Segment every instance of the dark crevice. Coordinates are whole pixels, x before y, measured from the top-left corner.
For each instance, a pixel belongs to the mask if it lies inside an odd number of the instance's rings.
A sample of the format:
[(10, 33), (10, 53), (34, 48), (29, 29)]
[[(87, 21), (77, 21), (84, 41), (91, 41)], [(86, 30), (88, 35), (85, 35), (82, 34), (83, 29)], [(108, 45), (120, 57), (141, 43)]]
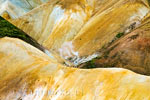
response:
[(44, 48), (39, 44), (32, 38), (29, 36), (24, 32), (13, 25), (1, 17), (0, 18), (0, 38), (8, 36), (6, 37), (9, 37), (18, 38), (32, 45), (42, 51), (44, 51)]

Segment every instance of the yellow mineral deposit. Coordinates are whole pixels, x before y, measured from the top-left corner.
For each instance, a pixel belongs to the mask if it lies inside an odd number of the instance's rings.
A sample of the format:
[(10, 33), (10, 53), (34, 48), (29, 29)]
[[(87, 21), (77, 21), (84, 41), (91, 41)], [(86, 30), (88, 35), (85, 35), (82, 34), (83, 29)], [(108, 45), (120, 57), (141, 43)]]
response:
[(85, 69), (69, 68), (56, 62), (52, 59), (51, 59), (45, 54), (39, 50), (28, 44), (18, 39), (12, 38), (6, 38), (0, 38), (0, 99), (3, 100), (150, 100), (150, 77), (145, 76), (134, 73), (128, 70), (117, 68), (103, 69), (105, 68), (97, 69)]
[(95, 53), (103, 47), (109, 44), (115, 37), (119, 32), (124, 32), (126, 33), (131, 31), (135, 28), (139, 26), (141, 22), (144, 18), (150, 11), (149, 6), (147, 0), (91, 0), (54, 0), (50, 0), (49, 2), (38, 7), (34, 9), (28, 13), (23, 16), (16, 19), (10, 20), (13, 24), (20, 28), (27, 33), (50, 51), (52, 50), (62, 57), (66, 59), (72, 59), (73, 63), (78, 65), (80, 62), (84, 62), (97, 56)]
[[(150, 73), (149, 69), (150, 62), (149, 57), (150, 51), (149, 46), (150, 48), (150, 23), (150, 10), (148, 0), (0, 0), (0, 14), (5, 18), (28, 34), (46, 48), (44, 53), (36, 48), (18, 39), (5, 37), (6, 38), (0, 38), (0, 100), (150, 100), (150, 77), (148, 76), (138, 74), (123, 68), (127, 68), (136, 72), (149, 75)], [(97, 65), (101, 65), (108, 62), (109, 64), (118, 62), (116, 67), (123, 67), (121, 68), (107, 68), (87, 69), (83, 69), (68, 67), (63, 63), (68, 61), (64, 60), (65, 59), (69, 60), (69, 61), (75, 65), (88, 61), (96, 57), (101, 55), (102, 59), (95, 60)], [(121, 37), (117, 34), (122, 32), (125, 36)], [(122, 53), (119, 55), (113, 56), (117, 53)], [(107, 57), (104, 57), (106, 53), (107, 51)], [(102, 51), (104, 47), (106, 51)], [(118, 56), (119, 60), (115, 60)], [(104, 67), (111, 67), (109, 66), (101, 66)]]
[[(116, 41), (114, 42), (106, 48), (105, 48), (100, 51), (100, 55), (99, 59), (95, 59), (94, 62), (95, 67), (103, 67), (105, 66), (114, 67), (118, 66), (116, 67), (126, 68), (139, 73), (143, 74), (150, 75), (150, 16), (143, 21), (141, 26), (135, 29), (130, 33), (120, 38)], [(85, 65), (84, 64), (80, 66), (82, 67), (82, 66), (84, 67)], [(89, 66), (87, 63), (86, 66)]]

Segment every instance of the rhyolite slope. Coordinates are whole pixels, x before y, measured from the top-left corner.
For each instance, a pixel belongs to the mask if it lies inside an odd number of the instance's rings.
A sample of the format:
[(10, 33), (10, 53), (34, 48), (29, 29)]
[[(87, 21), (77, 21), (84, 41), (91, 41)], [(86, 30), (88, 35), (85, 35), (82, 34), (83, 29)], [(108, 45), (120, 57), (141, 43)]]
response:
[(89, 60), (93, 58), (97, 57), (97, 52), (101, 49), (106, 46), (111, 42), (115, 40), (116, 35), (119, 33), (127, 33), (140, 26), (142, 21), (149, 12), (150, 11), (148, 3), (148, 0), (91, 0), (71, 0), (73, 1), (67, 0), (52, 0), (34, 9), (28, 13), (23, 16), (9, 21), (27, 33), (50, 51), (52, 51), (71, 62), (76, 66)]
[(4, 16), (6, 15), (13, 19), (17, 18), (25, 14), (34, 8), (44, 3), (50, 1), (48, 0), (0, 0), (0, 15), (4, 15)]
[(119, 68), (111, 68), (107, 69), (103, 68), (99, 69), (86, 69), (70, 68), (60, 64), (55, 61), (39, 50), (32, 46), (18, 39), (12, 38), (6, 38), (0, 38), (0, 99), (3, 100), (111, 100), (149, 100), (150, 98), (149, 93), (150, 95), (150, 77), (137, 74), (128, 70), (123, 69)]

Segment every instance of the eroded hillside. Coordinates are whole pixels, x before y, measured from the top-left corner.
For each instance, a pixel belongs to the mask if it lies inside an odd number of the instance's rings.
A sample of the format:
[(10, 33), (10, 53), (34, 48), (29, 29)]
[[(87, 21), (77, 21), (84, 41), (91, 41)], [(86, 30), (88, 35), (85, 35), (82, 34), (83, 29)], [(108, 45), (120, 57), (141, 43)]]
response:
[[(149, 0), (24, 0), (20, 1), (8, 0), (0, 0), (0, 12), (1, 16), (16, 26), (10, 26), (10, 24), (1, 18), (0, 31), (0, 55), (0, 99), (3, 100), (111, 100), (150, 100), (150, 87), (149, 89), (150, 81), (150, 11)], [(20, 28), (22, 30), (18, 30), (16, 27)], [(21, 40), (27, 41), (25, 43)], [(39, 50), (45, 51), (43, 53)], [(3, 36), (10, 36), (6, 37)]]

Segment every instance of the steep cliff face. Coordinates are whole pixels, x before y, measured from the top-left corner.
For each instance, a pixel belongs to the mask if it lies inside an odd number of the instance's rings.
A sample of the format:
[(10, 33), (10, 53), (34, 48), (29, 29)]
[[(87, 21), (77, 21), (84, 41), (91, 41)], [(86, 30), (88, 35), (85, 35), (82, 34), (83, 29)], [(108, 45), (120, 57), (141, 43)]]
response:
[(150, 98), (149, 93), (150, 95), (150, 88), (149, 86), (150, 82), (150, 78), (146, 76), (136, 74), (128, 70), (116, 68), (112, 69), (85, 69), (67, 68), (66, 66), (62, 65), (51, 59), (45, 54), (37, 49), (26, 43), (20, 40), (11, 38), (1, 38), (0, 41), (0, 99), (3, 100), (106, 100), (110, 99), (117, 100), (122, 100), (126, 99), (133, 100), (149, 100)]
[(20, 28), (27, 33), (50, 51), (53, 51), (62, 57), (71, 61), (75, 65), (85, 62), (97, 56), (97, 51), (106, 46), (111, 42), (115, 40), (115, 36), (119, 33), (127, 33), (131, 31), (140, 25), (142, 20), (143, 20), (150, 10), (148, 4), (148, 0), (91, 0), (78, 0), (74, 1), (66, 0), (58, 1), (60, 0), (54, 0), (47, 3), (31, 11), (23, 16), (19, 18), (14, 20), (10, 20), (13, 24)]

